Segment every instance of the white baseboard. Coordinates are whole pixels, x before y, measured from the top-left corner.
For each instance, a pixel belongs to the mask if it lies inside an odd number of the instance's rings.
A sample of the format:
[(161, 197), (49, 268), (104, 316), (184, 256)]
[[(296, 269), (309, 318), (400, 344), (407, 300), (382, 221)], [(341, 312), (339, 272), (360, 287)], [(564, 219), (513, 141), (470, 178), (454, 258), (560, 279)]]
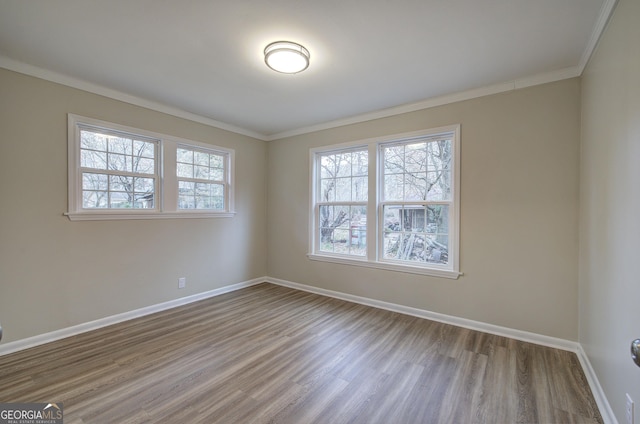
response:
[(483, 332), (546, 346), (578, 353), (579, 344), (572, 341), (509, 328), (425, 310), (373, 299), (320, 288), (269, 277), (265, 281), (278, 285), (348, 301), (417, 317)]
[(610, 405), (586, 354), (581, 345), (576, 342), (476, 321), (378, 300), (330, 290), (270, 277), (263, 277), (219, 288), (209, 291), (138, 309), (47, 333), (0, 345), (0, 356), (5, 355), (54, 341), (129, 320), (241, 289), (265, 282), (369, 306), (444, 323), (536, 344), (574, 352), (578, 357), (605, 424), (618, 424)]
[(605, 394), (603, 389), (591, 364), (586, 353), (581, 345), (579, 345), (577, 355), (599, 409), (605, 424), (619, 424)]
[(453, 316), (442, 314), (359, 296), (343, 293), (269, 277), (265, 280), (270, 283), (351, 302), (365, 305), (448, 324), (523, 341), (576, 353), (584, 372), (605, 424), (618, 424), (604, 392), (582, 346), (577, 342), (567, 340), (509, 328)]
[(86, 332), (122, 322), (191, 303), (262, 283), (268, 280), (266, 277), (262, 277), (235, 284), (169, 301), (99, 319), (31, 337), (0, 345), (0, 356), (5, 355)]

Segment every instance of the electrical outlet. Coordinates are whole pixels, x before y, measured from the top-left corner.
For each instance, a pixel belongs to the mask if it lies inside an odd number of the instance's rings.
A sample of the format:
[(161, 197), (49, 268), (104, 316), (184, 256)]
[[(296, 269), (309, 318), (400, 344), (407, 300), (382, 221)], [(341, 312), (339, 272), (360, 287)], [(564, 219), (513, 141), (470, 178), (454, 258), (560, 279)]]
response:
[(634, 424), (634, 403), (632, 399), (628, 393), (626, 395), (626, 423), (629, 424)]
[(186, 287), (186, 277), (182, 277), (178, 279), (178, 288), (181, 289)]

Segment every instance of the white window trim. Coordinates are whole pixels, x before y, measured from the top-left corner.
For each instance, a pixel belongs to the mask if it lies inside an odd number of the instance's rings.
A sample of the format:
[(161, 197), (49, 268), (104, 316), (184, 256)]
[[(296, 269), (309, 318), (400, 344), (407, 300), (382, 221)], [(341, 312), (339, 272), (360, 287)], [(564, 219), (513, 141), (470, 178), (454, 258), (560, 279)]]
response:
[[(463, 274), (459, 269), (460, 197), (460, 124), (424, 130), (362, 140), (310, 149), (310, 205), (308, 258), (312, 260), (372, 268), (452, 279), (456, 279)], [(382, 177), (379, 163), (381, 159), (380, 146), (385, 143), (418, 137), (431, 136), (450, 132), (454, 134), (453, 141), (454, 156), (451, 171), (454, 178), (450, 215), (455, 225), (451, 231), (449, 251), (454, 253), (449, 256), (449, 264), (445, 266), (436, 264), (414, 265), (385, 260), (381, 258), (379, 239), (382, 230), (381, 225), (378, 221), (382, 185), (379, 181)], [(354, 149), (358, 147), (367, 147), (369, 152), (369, 191), (367, 211), (367, 216), (375, 219), (367, 219), (367, 256), (361, 258), (352, 256), (320, 252), (316, 228), (317, 222), (316, 203), (317, 189), (316, 185), (317, 165), (317, 154), (345, 149)]]
[[(158, 219), (187, 218), (226, 218), (235, 216), (234, 190), (235, 172), (235, 150), (213, 145), (179, 138), (73, 114), (68, 114), (68, 211), (64, 214), (72, 221), (113, 220)], [(152, 209), (127, 210), (109, 209), (82, 209), (80, 154), (80, 127), (83, 125), (140, 136), (149, 139), (157, 140), (157, 168), (156, 207)], [(222, 211), (183, 209), (178, 209), (177, 192), (176, 157), (176, 150), (179, 145), (203, 149), (225, 154), (227, 159), (227, 173), (228, 189), (225, 194), (225, 200), (226, 210)]]

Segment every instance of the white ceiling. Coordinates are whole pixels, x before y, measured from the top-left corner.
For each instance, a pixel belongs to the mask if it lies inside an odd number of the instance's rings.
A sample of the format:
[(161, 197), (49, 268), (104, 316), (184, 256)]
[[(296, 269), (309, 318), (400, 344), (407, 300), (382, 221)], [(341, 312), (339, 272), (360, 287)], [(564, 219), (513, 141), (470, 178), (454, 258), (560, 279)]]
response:
[[(208, 121), (223, 128), (268, 140), (379, 114), (389, 114), (434, 98), (518, 81), (534, 83), (580, 75), (615, 4), (613, 0), (54, 0), (0, 0), (0, 66), (188, 117)], [(262, 51), (269, 42), (288, 39), (305, 45), (311, 53), (311, 65), (305, 72), (295, 75), (278, 74), (265, 67)]]

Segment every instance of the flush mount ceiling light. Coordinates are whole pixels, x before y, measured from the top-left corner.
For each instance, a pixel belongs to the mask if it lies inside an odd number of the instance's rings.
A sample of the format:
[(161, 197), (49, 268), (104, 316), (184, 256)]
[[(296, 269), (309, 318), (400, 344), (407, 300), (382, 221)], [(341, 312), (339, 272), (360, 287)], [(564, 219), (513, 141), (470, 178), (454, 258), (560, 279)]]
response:
[(309, 65), (310, 54), (306, 48), (296, 43), (287, 41), (279, 41), (267, 45), (264, 51), (265, 61), (268, 67), (280, 73), (293, 74), (298, 73), (306, 69)]

